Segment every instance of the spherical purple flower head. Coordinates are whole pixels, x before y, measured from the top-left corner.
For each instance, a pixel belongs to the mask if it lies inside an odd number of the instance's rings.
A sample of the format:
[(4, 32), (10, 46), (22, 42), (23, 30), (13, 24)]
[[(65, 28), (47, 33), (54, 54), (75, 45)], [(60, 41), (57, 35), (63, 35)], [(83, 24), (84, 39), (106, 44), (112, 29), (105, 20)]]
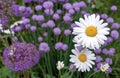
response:
[(26, 7), (24, 6), (19, 6), (19, 8), (18, 8), (20, 12), (24, 12), (26, 9)]
[(41, 22), (43, 22), (45, 19), (43, 15), (39, 15), (36, 17), (36, 21)]
[(43, 38), (42, 37), (38, 37), (38, 41), (41, 42), (43, 41)]
[(62, 10), (59, 9), (55, 12), (58, 14), (62, 14), (63, 13)]
[(63, 18), (63, 20), (67, 23), (71, 22), (72, 20), (72, 19), (69, 15), (65, 15)]
[(55, 12), (51, 9), (46, 9), (45, 8), (44, 13), (49, 16), (53, 14)]
[(85, 11), (81, 11), (81, 14), (84, 15), (88, 12)]
[(18, 26), (17, 26), (12, 30), (16, 32), (21, 32), (22, 31), (22, 27)]
[(114, 22), (114, 19), (110, 17), (106, 19), (107, 23), (111, 23), (110, 24)]
[(45, 1), (43, 4), (43, 7), (46, 9), (52, 9), (54, 6), (53, 2), (49, 1)]
[(81, 51), (83, 49), (81, 45), (77, 44), (74, 45), (74, 46), (77, 50)]
[(110, 58), (106, 58), (105, 61), (107, 63), (110, 65), (112, 65), (112, 59)]
[(109, 36), (105, 42), (107, 44), (109, 44), (114, 40), (110, 37)]
[(23, 15), (25, 17), (29, 17), (33, 12), (34, 11), (30, 8), (32, 7), (26, 7), (26, 10)]
[(30, 19), (26, 18), (22, 18), (23, 24), (29, 24), (30, 23)]
[(65, 31), (64, 29), (64, 34), (67, 36), (71, 35), (71, 30), (70, 29), (66, 29)]
[(106, 14), (102, 14), (101, 17), (103, 19), (107, 19), (108, 17), (108, 15)]
[(61, 29), (57, 27), (58, 28), (54, 28), (53, 30), (53, 33), (58, 36), (59, 35), (61, 34)]
[(59, 2), (63, 2), (64, 3), (69, 1), (67, 0), (58, 0)]
[(98, 63), (102, 61), (102, 57), (100, 56), (96, 56), (96, 60), (94, 60)]
[(74, 2), (73, 4), (73, 8), (78, 7), (80, 8), (79, 2)]
[(109, 53), (108, 49), (104, 48), (102, 51), (103, 54), (107, 55)]
[(32, 20), (36, 21), (37, 15), (32, 15)]
[(93, 51), (97, 54), (101, 53), (101, 48), (97, 49), (96, 49)]
[(37, 5), (36, 7), (35, 5), (35, 10), (38, 11), (42, 10), (42, 6), (41, 5)]
[(32, 0), (24, 0), (26, 4), (27, 3), (31, 3)]
[(33, 33), (34, 32), (36, 31), (36, 26), (31, 26), (30, 29)]
[(120, 27), (120, 25), (117, 23), (113, 23), (111, 27), (113, 29), (119, 29)]
[(55, 44), (55, 49), (57, 50), (61, 50), (63, 45), (63, 43), (61, 42), (59, 42)]
[(102, 64), (102, 62), (98, 62), (100, 63), (97, 63), (97, 67), (99, 70)]
[(106, 73), (111, 73), (112, 72), (112, 68), (109, 67), (106, 71)]
[(79, 2), (80, 8), (86, 8), (87, 6), (85, 2), (83, 1), (81, 1)]
[(73, 9), (73, 8), (72, 4), (68, 3), (65, 3), (63, 6), (63, 8), (67, 10), (72, 9)]
[(30, 24), (26, 24), (25, 27), (26, 29), (30, 29), (31, 25)]
[(53, 19), (56, 21), (60, 20), (60, 18), (59, 14), (55, 13), (53, 16)]
[(47, 54), (50, 50), (50, 47), (49, 46), (46, 42), (41, 42), (43, 43), (40, 43), (39, 47), (39, 51), (46, 52)]
[(12, 5), (12, 7), (11, 7), (13, 12), (12, 12), (15, 16), (19, 16), (20, 15), (19, 6), (20, 5)]
[(13, 42), (18, 42), (19, 41), (17, 37), (15, 35), (12, 39)]
[(113, 11), (117, 11), (117, 6), (113, 5), (114, 6), (111, 6), (110, 10)]
[(44, 32), (43, 35), (44, 37), (48, 37), (48, 33), (46, 32)]
[(55, 24), (53, 20), (49, 20), (47, 23), (48, 27), (52, 28), (55, 27)]
[(96, 66), (93, 70), (95, 71), (93, 72), (97, 72), (99, 70)]
[(68, 49), (68, 45), (67, 44), (63, 44), (61, 49), (64, 51), (66, 51)]
[(74, 15), (72, 14), (76, 14), (75, 13), (74, 9), (69, 9), (69, 14)]
[(21, 43), (16, 43), (12, 45), (7, 47), (7, 48), (4, 49), (3, 54), (3, 58), (6, 66), (12, 70), (18, 72), (16, 71), (21, 71), (26, 70), (34, 66), (39, 62), (40, 56), (40, 52), (36, 49), (35, 45), (34, 45), (30, 43), (27, 43), (23, 42)]
[(114, 56), (115, 52), (115, 48), (110, 48), (109, 51), (109, 53), (107, 53), (111, 56)]
[(47, 28), (48, 27), (47, 23), (42, 23), (41, 27), (43, 28)]
[(9, 21), (9, 18), (5, 17), (1, 17), (0, 20), (1, 20), (1, 24), (4, 26), (8, 26), (7, 25)]
[(117, 39), (119, 38), (119, 32), (116, 30), (112, 30), (110, 35), (111, 35), (112, 38), (116, 40)]

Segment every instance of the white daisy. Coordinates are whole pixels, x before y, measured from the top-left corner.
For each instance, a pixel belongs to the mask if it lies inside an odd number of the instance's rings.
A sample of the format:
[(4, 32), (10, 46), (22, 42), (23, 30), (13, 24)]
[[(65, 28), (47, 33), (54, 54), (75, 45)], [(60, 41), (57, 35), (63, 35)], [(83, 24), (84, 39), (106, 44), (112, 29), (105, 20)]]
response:
[(76, 48), (74, 49), (72, 49), (72, 51), (73, 55), (70, 55), (70, 62), (74, 63), (75, 66), (78, 70), (79, 71), (83, 72), (90, 71), (90, 68), (92, 68), (92, 65), (96, 64), (92, 61), (96, 59), (95, 54), (92, 54), (94, 53), (87, 49), (86, 48), (81, 51), (81, 52)]
[(64, 67), (64, 65), (63, 61), (58, 61), (57, 65), (57, 69), (60, 70)]
[(107, 38), (108, 37), (104, 36), (109, 34), (109, 31), (110, 29), (106, 27), (108, 24), (109, 23), (103, 23), (103, 20), (100, 20), (100, 16), (98, 15), (99, 16), (95, 16), (95, 14), (93, 14), (87, 17), (85, 14), (84, 18), (86, 19), (80, 18), (79, 21), (81, 22), (75, 22), (75, 24), (79, 27), (74, 27), (73, 30), (72, 34), (76, 35), (73, 40), (73, 42), (77, 43), (83, 46), (84, 47), (86, 47), (92, 49), (99, 48), (102, 44), (103, 46), (104, 42)]
[(110, 67), (108, 63), (104, 63), (106, 64), (101, 64), (100, 70), (104, 72), (107, 71), (108, 68)]

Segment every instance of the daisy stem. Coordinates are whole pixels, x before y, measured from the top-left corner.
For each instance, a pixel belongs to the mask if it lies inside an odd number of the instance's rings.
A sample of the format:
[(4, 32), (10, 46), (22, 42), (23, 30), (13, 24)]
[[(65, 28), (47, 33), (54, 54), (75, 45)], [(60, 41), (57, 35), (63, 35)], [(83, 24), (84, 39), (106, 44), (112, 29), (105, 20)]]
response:
[(100, 71), (101, 70), (98, 71), (93, 73), (88, 77), (91, 78), (92, 78), (93, 75)]

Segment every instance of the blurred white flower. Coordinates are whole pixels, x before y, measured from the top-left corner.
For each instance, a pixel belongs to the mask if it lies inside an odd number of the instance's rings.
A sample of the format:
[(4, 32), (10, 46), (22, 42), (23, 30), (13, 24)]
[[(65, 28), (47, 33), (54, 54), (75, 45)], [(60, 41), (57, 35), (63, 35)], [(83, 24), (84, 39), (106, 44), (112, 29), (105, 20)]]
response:
[(64, 65), (63, 61), (58, 61), (57, 65), (57, 69), (60, 70), (64, 67)]
[(101, 64), (100, 70), (104, 72), (110, 67), (108, 63), (104, 63), (106, 64)]

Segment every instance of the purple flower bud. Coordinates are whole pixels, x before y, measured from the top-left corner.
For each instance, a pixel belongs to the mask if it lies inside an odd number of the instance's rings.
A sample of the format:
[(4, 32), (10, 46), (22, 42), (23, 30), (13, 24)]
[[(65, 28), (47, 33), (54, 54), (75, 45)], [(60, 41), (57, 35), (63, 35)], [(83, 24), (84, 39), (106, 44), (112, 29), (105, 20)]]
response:
[(106, 41), (105, 40), (106, 44), (110, 44), (113, 40), (111, 37), (108, 37)]
[(32, 11), (31, 7), (26, 7), (26, 9), (27, 13), (28, 13), (32, 14), (33, 13), (33, 9)]
[(111, 73), (112, 72), (112, 68), (109, 67), (106, 72), (107, 73)]
[(51, 15), (55, 12), (51, 9), (45, 9), (44, 12), (46, 15)]
[(73, 4), (73, 8), (77, 8), (76, 7), (80, 8), (80, 3), (78, 2), (74, 2)]
[(63, 44), (62, 46), (62, 50), (65, 51), (68, 49), (68, 45), (67, 44)]
[(81, 14), (84, 15), (88, 12), (85, 11), (81, 11)]
[(37, 15), (33, 15), (32, 17), (33, 18), (31, 19), (36, 21)]
[(120, 25), (117, 23), (113, 23), (111, 27), (113, 29), (119, 29), (120, 27)]
[(102, 61), (102, 57), (100, 56), (96, 56), (96, 60), (95, 60), (97, 63)]
[(111, 24), (112, 23), (114, 22), (113, 18), (110, 17), (106, 19), (107, 22)]
[(32, 0), (25, 0), (25, 3), (31, 3)]
[(36, 31), (36, 26), (31, 26), (30, 29), (33, 33), (34, 32)]
[(49, 46), (46, 42), (41, 42), (43, 43), (40, 43), (39, 47), (39, 51), (45, 52), (49, 52), (50, 51), (50, 47)]
[(107, 14), (102, 14), (101, 17), (103, 19), (107, 19), (108, 18)]
[(76, 12), (79, 12), (80, 10), (80, 8), (78, 7), (76, 7), (74, 8)]
[(20, 6), (19, 9), (20, 12), (24, 12), (26, 9), (26, 7), (24, 6)]
[(75, 12), (73, 9), (69, 9), (69, 13), (73, 15)]
[(62, 14), (62, 10), (59, 9), (55, 12), (58, 14)]
[(41, 22), (45, 21), (44, 20), (44, 16), (43, 15), (39, 15), (36, 17), (36, 21)]
[(49, 20), (47, 23), (48, 27), (52, 28), (55, 27), (55, 24), (53, 20)]
[(74, 23), (72, 23), (71, 26), (71, 28), (77, 27), (78, 26)]
[(97, 68), (100, 69), (102, 63), (100, 62), (98, 63), (97, 64)]
[(110, 65), (112, 65), (112, 59), (110, 58), (106, 58), (105, 61), (107, 63)]
[(109, 53), (107, 53), (111, 56), (114, 56), (115, 52), (115, 48), (110, 48)]
[(95, 71), (93, 72), (96, 72), (100, 69), (97, 68), (92, 69)]
[(27, 18), (24, 18), (23, 20), (22, 18), (23, 24), (28, 24), (30, 21), (31, 20)]
[(59, 28), (54, 28), (53, 31), (55, 35), (60, 35), (61, 33), (61, 29)]
[(75, 65), (74, 64), (70, 64), (69, 70), (71, 71), (75, 69)]
[(16, 26), (14, 30), (15, 32), (19, 32), (23, 29), (19, 26)]
[(97, 49), (96, 48), (94, 52), (97, 54), (101, 53), (101, 48)]
[(64, 7), (67, 11), (68, 10), (73, 8), (72, 4), (68, 3), (66, 3), (63, 5), (63, 9)]
[(12, 39), (13, 42), (18, 42), (18, 39), (15, 35)]
[(117, 11), (117, 6), (113, 5), (114, 6), (111, 6), (110, 10), (113, 11)]
[(56, 13), (53, 15), (53, 19), (56, 21), (60, 20), (60, 16)]
[(50, 1), (46, 1), (43, 3), (43, 7), (46, 9), (52, 9), (53, 7), (53, 3)]
[(81, 1), (79, 2), (80, 8), (86, 8), (87, 6), (85, 2), (83, 1)]
[(55, 44), (55, 49), (57, 50), (61, 50), (61, 49), (63, 45), (63, 43), (61, 42), (59, 42)]
[(66, 14), (63, 18), (66, 23), (73, 21), (71, 20), (73, 19), (69, 16), (67, 15)]
[(43, 35), (44, 37), (48, 37), (48, 33), (46, 32), (44, 32)]
[(30, 24), (26, 24), (25, 27), (27, 29), (28, 29), (32, 26)]
[(42, 10), (42, 6), (41, 5), (37, 5), (35, 8), (36, 11), (38, 11)]
[(107, 55), (109, 52), (105, 47), (102, 51), (103, 54)]
[(44, 23), (40, 26), (43, 28), (47, 28), (48, 27), (47, 23)]
[(71, 30), (70, 29), (66, 29), (65, 31), (64, 29), (64, 34), (67, 36), (71, 34)]
[(43, 41), (43, 38), (42, 37), (38, 37), (38, 41), (41, 42)]
[(112, 30), (110, 35), (111, 35), (112, 38), (116, 40), (117, 39), (119, 38), (119, 32), (116, 30)]

